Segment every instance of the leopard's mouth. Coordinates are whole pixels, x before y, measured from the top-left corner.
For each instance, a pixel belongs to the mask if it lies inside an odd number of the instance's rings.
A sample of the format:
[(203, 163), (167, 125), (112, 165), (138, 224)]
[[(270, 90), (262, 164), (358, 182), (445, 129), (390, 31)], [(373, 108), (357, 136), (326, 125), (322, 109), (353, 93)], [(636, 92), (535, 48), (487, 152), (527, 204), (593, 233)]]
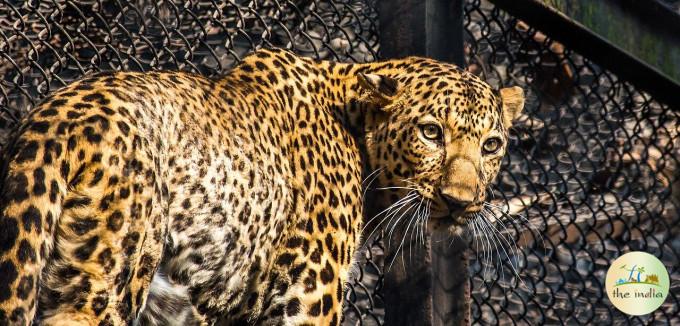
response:
[(429, 214), (429, 225), (435, 230), (443, 230), (447, 229), (456, 230), (455, 232), (459, 232), (466, 228), (470, 221), (474, 220), (476, 217), (476, 213), (480, 212), (483, 208), (483, 201), (478, 201), (462, 209), (453, 212), (437, 195), (429, 195), (427, 192), (415, 190), (415, 197), (419, 198), (423, 198), (432, 203), (428, 210)]
[(475, 218), (475, 213), (482, 211), (483, 207), (483, 202), (474, 203), (464, 209), (457, 210), (451, 211), (445, 204), (438, 202), (432, 206), (437, 206), (432, 208), (430, 217), (434, 220), (444, 220), (450, 224), (458, 225), (463, 226)]
[(474, 213), (463, 213), (465, 214), (455, 215), (435, 216), (431, 216), (433, 220), (440, 221), (440, 223), (449, 225), (464, 226), (471, 221), (476, 217)]
[(449, 233), (449, 234), (461, 236), (466, 233), (472, 222), (479, 216), (478, 213), (482, 211), (484, 206), (484, 201), (480, 201), (474, 203), (463, 209), (455, 211), (451, 211), (447, 205), (442, 202), (433, 203), (432, 205), (437, 207), (436, 211), (433, 207), (431, 213), (429, 223), (432, 227), (431, 231), (444, 232)]

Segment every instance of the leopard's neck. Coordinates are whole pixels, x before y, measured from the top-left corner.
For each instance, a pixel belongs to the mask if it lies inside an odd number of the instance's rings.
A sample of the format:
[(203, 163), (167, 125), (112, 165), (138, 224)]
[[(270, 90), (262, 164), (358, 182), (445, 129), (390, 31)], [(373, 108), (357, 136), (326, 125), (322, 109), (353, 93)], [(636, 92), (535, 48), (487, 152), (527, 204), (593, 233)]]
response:
[[(401, 59), (371, 63), (340, 63), (329, 61), (320, 61), (297, 56), (286, 50), (276, 49), (261, 49), (247, 57), (224, 78), (224, 85), (229, 84), (243, 86), (234, 88), (250, 90), (253, 97), (275, 93), (279, 93), (283, 104), (279, 109), (298, 113), (297, 104), (310, 104), (313, 108), (330, 112), (350, 130), (359, 131), (365, 128), (366, 118), (372, 118), (368, 114), (375, 105), (364, 100), (366, 95), (360, 89), (357, 77), (359, 73), (366, 73), (381, 74), (393, 77), (397, 76), (399, 71), (406, 68), (408, 59)], [(305, 116), (298, 116), (299, 119), (310, 119)]]
[(226, 76), (219, 83), (226, 92), (240, 92), (235, 98), (244, 98), (256, 102), (265, 97), (272, 97), (275, 101), (267, 101), (269, 110), (279, 110), (287, 120), (284, 124), (290, 126), (291, 134), (295, 135), (296, 128), (315, 128), (314, 132), (323, 132), (322, 125), (341, 124), (358, 146), (358, 150), (365, 154), (365, 137), (368, 131), (380, 118), (380, 111), (375, 104), (367, 100), (366, 92), (360, 88), (358, 78), (359, 74), (379, 74), (396, 78), (401, 70), (408, 68), (408, 59), (402, 59), (371, 63), (339, 63), (328, 61), (320, 61), (297, 56), (286, 50), (274, 49), (263, 49), (249, 55)]

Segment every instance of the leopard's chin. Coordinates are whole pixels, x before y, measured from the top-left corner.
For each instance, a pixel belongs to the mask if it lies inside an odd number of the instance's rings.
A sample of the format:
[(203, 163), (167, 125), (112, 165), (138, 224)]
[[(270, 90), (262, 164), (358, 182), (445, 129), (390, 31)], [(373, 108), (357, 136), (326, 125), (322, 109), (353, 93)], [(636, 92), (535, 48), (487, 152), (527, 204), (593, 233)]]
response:
[(429, 224), (432, 231), (439, 232), (447, 232), (453, 235), (462, 235), (468, 227), (468, 222), (474, 219), (474, 213), (466, 213), (452, 214), (449, 212), (433, 212), (430, 218)]

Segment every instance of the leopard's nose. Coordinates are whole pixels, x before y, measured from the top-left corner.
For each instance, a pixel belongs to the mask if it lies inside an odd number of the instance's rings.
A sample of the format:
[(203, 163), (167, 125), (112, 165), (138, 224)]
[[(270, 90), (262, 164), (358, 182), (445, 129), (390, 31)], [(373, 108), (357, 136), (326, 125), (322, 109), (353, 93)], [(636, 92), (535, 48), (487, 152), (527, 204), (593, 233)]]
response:
[(467, 199), (454, 196), (447, 194), (441, 193), (441, 196), (444, 200), (450, 212), (457, 212), (465, 210), (471, 203), (472, 205), (472, 200)]

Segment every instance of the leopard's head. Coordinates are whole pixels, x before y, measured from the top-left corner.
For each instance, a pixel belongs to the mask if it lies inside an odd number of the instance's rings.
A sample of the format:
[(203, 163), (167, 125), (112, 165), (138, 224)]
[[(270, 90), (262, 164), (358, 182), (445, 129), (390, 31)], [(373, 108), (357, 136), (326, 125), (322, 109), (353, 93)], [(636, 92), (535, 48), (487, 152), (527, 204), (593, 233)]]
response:
[(411, 60), (407, 68), (390, 70), (386, 73), (373, 74), (367, 73), (358, 75), (359, 84), (364, 91), (364, 99), (375, 104), (371, 121), (367, 123), (366, 143), (372, 175), (368, 175), (366, 183), (372, 182), (371, 188), (378, 189), (392, 209), (384, 214), (415, 216), (413, 218), (429, 218), (431, 225), (448, 228), (453, 232), (460, 232), (463, 225), (483, 209), (487, 188), (497, 175), (508, 144), (508, 131), (514, 119), (520, 114), (524, 104), (524, 93), (520, 87), (504, 88), (497, 92), (479, 78), (452, 65), (427, 59), (418, 58)]

